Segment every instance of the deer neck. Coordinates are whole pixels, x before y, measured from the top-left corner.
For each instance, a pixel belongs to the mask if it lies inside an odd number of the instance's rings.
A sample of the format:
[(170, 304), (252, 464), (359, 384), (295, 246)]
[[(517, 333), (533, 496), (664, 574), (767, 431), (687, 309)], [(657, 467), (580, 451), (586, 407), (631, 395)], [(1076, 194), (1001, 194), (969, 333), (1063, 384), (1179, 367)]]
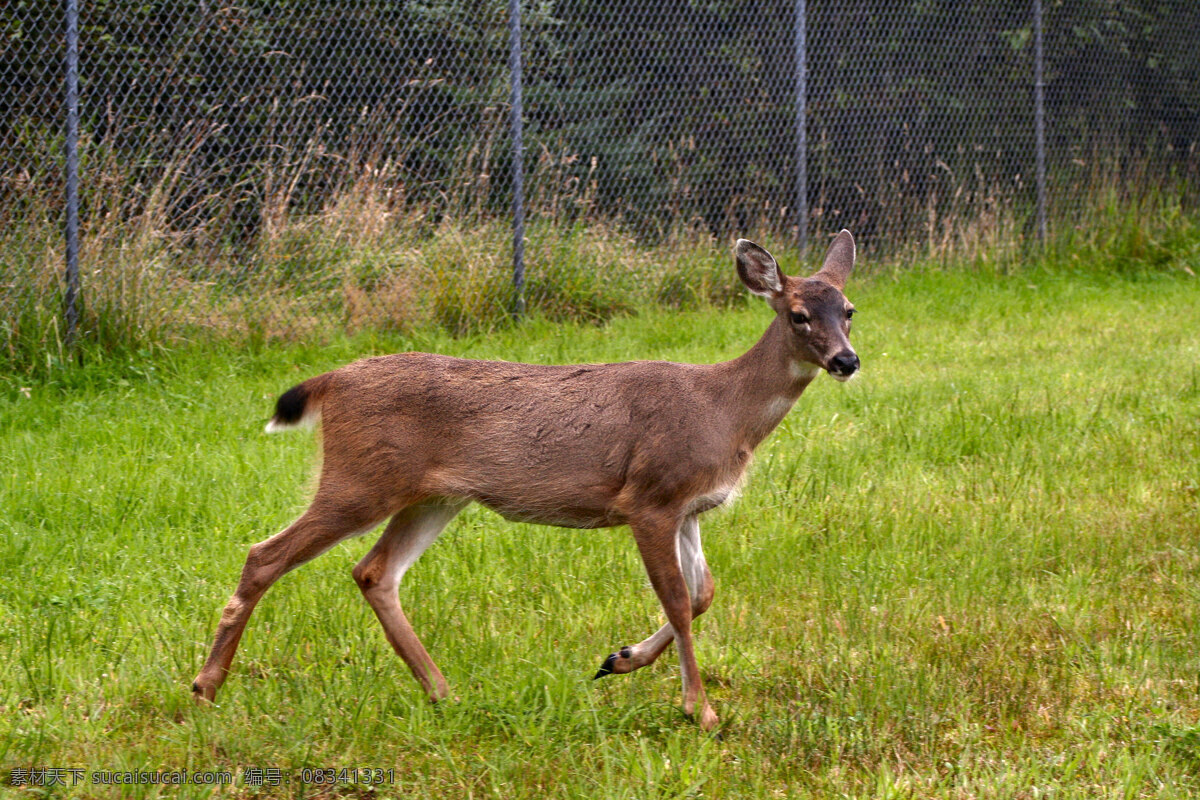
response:
[(780, 318), (776, 317), (756, 344), (739, 358), (717, 365), (720, 389), (725, 395), (726, 407), (732, 409), (736, 425), (746, 445), (753, 449), (777, 426), (819, 371), (816, 366), (798, 361), (792, 355), (788, 342), (789, 332)]

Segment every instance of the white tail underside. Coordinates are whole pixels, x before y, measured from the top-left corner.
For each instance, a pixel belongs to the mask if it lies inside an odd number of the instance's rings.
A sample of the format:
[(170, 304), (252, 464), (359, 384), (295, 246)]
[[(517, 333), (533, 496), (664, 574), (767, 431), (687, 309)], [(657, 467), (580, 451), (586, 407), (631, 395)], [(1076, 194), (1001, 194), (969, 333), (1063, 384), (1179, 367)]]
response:
[(264, 429), (266, 433), (274, 433), (303, 428), (309, 428), (314, 427), (321, 418), (321, 413), (319, 409), (314, 411), (306, 412), (300, 419), (295, 422), (281, 422), (275, 419), (271, 419), (267, 424)]

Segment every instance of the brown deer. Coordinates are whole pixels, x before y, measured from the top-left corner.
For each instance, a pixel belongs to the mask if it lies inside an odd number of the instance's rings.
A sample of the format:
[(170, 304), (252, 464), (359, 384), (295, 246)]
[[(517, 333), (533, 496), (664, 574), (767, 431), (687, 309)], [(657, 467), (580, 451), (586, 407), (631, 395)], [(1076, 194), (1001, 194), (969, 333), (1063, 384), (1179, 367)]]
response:
[(848, 339), (854, 308), (841, 292), (855, 259), (854, 238), (844, 229), (833, 241), (822, 268), (810, 278), (786, 277), (768, 251), (745, 239), (735, 245), (738, 276), (752, 292), (766, 298), (776, 315), (759, 342), (738, 359), (713, 365), (650, 362), (557, 366), (470, 360), (420, 353), (368, 358), (302, 382), (279, 397), (269, 432), (322, 419), (324, 459), (318, 487), (309, 509), (284, 531), (251, 547), (236, 591), (223, 611), (211, 653), (191, 688), (198, 700), (212, 701), (225, 678), (252, 609), (275, 580), (346, 538), (363, 534), (390, 518), (378, 542), (353, 569), (353, 577), (384, 628), (386, 637), (434, 702), (448, 696), (446, 681), (414, 632), (397, 600), (403, 575), (457, 513), (474, 500), (513, 520), (582, 529), (629, 525), (668, 623), (643, 641), (608, 655), (596, 676), (627, 673), (654, 662), (673, 640), (679, 646), (685, 711), (709, 731), (718, 719), (707, 701), (693, 647), (691, 621), (710, 607), (715, 587), (701, 547), (698, 517), (732, 497), (750, 462), (754, 449), (779, 423), (821, 368), (840, 381), (852, 377), (860, 363)]

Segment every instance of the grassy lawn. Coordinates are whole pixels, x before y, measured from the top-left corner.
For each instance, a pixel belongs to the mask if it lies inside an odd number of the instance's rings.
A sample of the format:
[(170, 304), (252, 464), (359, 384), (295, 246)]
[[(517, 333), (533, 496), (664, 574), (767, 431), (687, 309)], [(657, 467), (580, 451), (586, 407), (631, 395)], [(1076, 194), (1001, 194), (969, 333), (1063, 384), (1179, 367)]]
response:
[[(661, 616), (626, 529), (584, 532), (510, 524), (476, 506), (463, 514), (406, 577), (400, 599), (459, 700), (433, 708), (388, 644), (348, 573), (374, 539), (354, 539), (286, 577), (267, 594), (254, 616), (216, 708), (193, 708), (189, 689), (250, 545), (282, 528), (306, 506), (317, 449), (312, 434), (262, 435), (275, 396), (301, 379), (367, 353), (422, 348), (463, 356), (557, 363), (655, 358), (697, 362), (733, 358), (754, 343), (770, 317), (760, 303), (730, 311), (652, 312), (597, 327), (539, 324), (476, 338), (354, 339), (325, 348), (184, 349), (36, 381), (11, 377), (0, 382), (0, 786), (19, 768), (82, 768), (83, 783), (47, 794), (78, 797), (331, 796), (660, 798), (671, 797), (1195, 797), (1200, 787), (1200, 280), (1182, 275), (1066, 275), (1032, 270), (1009, 277), (935, 271), (851, 282), (847, 293), (860, 310), (853, 337), (865, 371), (845, 386), (821, 376), (762, 448), (739, 503), (701, 519), (718, 597), (697, 626), (700, 665), (723, 729), (708, 736), (681, 716), (675, 653), (632, 675), (589, 680), (605, 654), (657, 628)], [(93, 786), (101, 770), (231, 770), (232, 787)], [(394, 769), (382, 786), (319, 785), (304, 768)], [(279, 768), (286, 786), (246, 786), (243, 770)]]

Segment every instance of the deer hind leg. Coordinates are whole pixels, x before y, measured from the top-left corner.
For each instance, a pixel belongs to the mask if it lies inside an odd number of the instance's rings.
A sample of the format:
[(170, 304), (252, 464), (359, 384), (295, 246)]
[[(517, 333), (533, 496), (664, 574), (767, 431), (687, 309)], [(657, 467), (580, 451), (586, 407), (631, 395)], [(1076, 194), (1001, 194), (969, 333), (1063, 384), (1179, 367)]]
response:
[(445, 679), (417, 636), (402, 609), (398, 597), (398, 586), (404, 574), (467, 503), (463, 501), (447, 501), (439, 504), (421, 504), (404, 509), (392, 518), (378, 542), (354, 568), (353, 577), (379, 620), (390, 644), (407, 665), (425, 690), (431, 701), (436, 702), (449, 695)]
[(196, 700), (213, 701), (216, 693), (226, 678), (236, 650), (250, 616), (258, 602), (272, 584), (289, 571), (323, 553), (341, 540), (364, 533), (386, 517), (386, 513), (371, 503), (329, 499), (319, 494), (305, 513), (285, 530), (251, 547), (236, 590), (223, 611), (209, 657), (191, 686)]
[[(717, 716), (707, 701), (695, 654), (691, 630), (694, 596), (698, 599), (706, 595), (711, 601), (711, 587), (702, 593), (700, 585), (693, 594), (688, 584), (707, 574), (707, 567), (701, 569), (699, 563), (693, 563), (690, 570), (684, 568), (680, 558), (686, 548), (680, 545), (684, 526), (690, 527), (690, 535), (698, 543), (698, 525), (691, 529), (691, 523), (680, 526), (665, 517), (650, 516), (631, 525), (642, 558), (652, 585), (662, 605), (679, 652), (683, 691), (683, 711), (690, 716), (697, 716), (701, 729), (712, 730), (718, 723)], [(695, 561), (694, 556), (700, 552), (697, 547), (688, 557)]]
[[(677, 536), (679, 561), (689, 592), (693, 619), (704, 613), (710, 606), (714, 595), (715, 583), (704, 557), (697, 517), (689, 516), (681, 524)], [(669, 622), (638, 644), (623, 647), (607, 657), (593, 678), (597, 679), (611, 674), (625, 674), (653, 663), (675, 639), (675, 632)]]

